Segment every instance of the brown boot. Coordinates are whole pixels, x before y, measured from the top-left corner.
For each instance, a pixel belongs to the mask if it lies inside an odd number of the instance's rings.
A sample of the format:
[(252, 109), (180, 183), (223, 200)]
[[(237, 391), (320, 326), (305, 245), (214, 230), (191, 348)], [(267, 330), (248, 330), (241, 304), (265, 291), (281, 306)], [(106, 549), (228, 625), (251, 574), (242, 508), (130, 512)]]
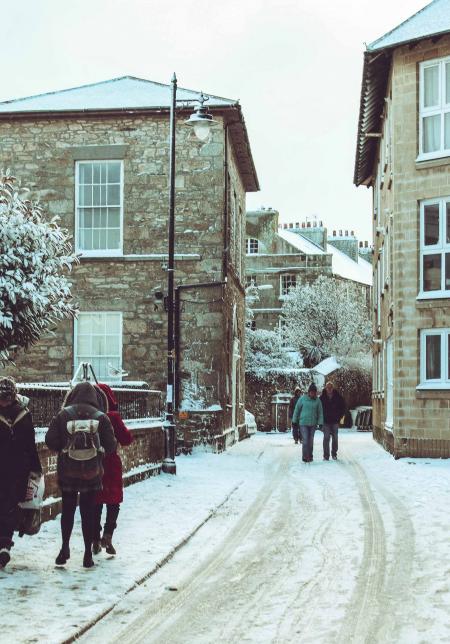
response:
[(113, 535), (104, 533), (102, 539), (101, 543), (102, 547), (104, 547), (107, 553), (111, 555), (116, 555), (116, 551), (112, 543), (112, 536)]
[(93, 554), (96, 555), (100, 553), (102, 549), (102, 545), (100, 540), (95, 540), (93, 541), (92, 550)]

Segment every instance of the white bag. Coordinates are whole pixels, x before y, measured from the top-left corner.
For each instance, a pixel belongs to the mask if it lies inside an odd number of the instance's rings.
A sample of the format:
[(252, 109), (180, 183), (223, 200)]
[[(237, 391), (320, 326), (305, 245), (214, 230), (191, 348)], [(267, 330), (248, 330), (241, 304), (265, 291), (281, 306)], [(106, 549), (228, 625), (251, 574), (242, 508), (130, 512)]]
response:
[(18, 504), (20, 508), (34, 510), (42, 508), (45, 487), (44, 475), (42, 473), (30, 472), (25, 500)]

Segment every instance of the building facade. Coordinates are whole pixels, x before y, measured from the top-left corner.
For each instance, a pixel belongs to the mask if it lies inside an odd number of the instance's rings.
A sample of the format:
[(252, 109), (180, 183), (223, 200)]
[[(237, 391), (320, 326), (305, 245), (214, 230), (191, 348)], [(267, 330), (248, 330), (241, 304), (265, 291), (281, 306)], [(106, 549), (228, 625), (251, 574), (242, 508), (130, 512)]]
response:
[[(40, 200), (50, 216), (59, 215), (62, 226), (70, 230), (81, 262), (73, 269), (73, 295), (81, 310), (76, 320), (64, 322), (23, 355), (19, 353), (14, 371), (22, 381), (68, 381), (81, 361), (91, 361), (100, 380), (114, 380), (124, 372), (133, 380), (145, 380), (152, 388), (165, 390), (167, 341), (165, 301), (167, 279), (170, 87), (131, 77), (123, 78), (0, 104), (0, 155), (3, 167), (8, 167), (31, 192), (31, 198)], [(200, 142), (184, 124), (193, 108), (178, 108), (176, 127), (176, 239), (175, 243), (176, 409), (183, 410), (184, 442), (215, 441), (219, 447), (244, 426), (244, 368), (243, 364), (245, 205), (245, 193), (259, 189), (241, 108), (237, 102), (209, 96), (208, 107), (216, 122), (208, 140)], [(191, 102), (199, 98), (196, 92), (178, 89), (178, 98)]]
[(450, 457), (450, 69), (450, 0), (436, 0), (404, 23), (367, 47), (365, 51), (354, 181), (356, 185), (372, 186), (373, 192), (374, 268), (373, 328), (373, 417), (375, 437), (397, 457), (406, 456)]
[(246, 280), (247, 286), (253, 285), (258, 287), (259, 300), (252, 307), (253, 317), (252, 324), (253, 328), (281, 331), (283, 303), (290, 290), (299, 284), (312, 283), (321, 275), (327, 275), (346, 282), (363, 303), (369, 303), (372, 280), (371, 265), (359, 253), (359, 244), (353, 233), (346, 231), (333, 231), (333, 235), (329, 236), (321, 221), (310, 221), (294, 224), (279, 224), (279, 214), (275, 209), (263, 209), (247, 212), (246, 229)]

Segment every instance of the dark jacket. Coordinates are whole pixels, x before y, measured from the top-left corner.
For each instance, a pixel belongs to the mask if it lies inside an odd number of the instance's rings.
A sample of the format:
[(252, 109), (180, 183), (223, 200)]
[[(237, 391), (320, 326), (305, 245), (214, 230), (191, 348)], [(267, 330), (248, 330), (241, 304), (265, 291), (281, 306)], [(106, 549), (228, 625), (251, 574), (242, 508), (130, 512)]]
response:
[(102, 395), (89, 383), (83, 382), (76, 385), (67, 395), (60, 412), (52, 419), (45, 437), (45, 441), (50, 450), (58, 451), (58, 481), (62, 491), (73, 492), (77, 491), (82, 492), (100, 490), (102, 486), (102, 479), (101, 474), (89, 480), (68, 477), (64, 469), (64, 460), (61, 456), (61, 451), (67, 446), (69, 439), (69, 434), (67, 430), (67, 421), (75, 419), (93, 419), (98, 420), (98, 435), (100, 444), (106, 453), (114, 452), (116, 448), (116, 442), (110, 420), (101, 410), (102, 404)]
[[(96, 504), (114, 504), (121, 503), (123, 499), (122, 464), (119, 454), (116, 451), (105, 455), (104, 462), (104, 473), (102, 483), (102, 490), (96, 494)], [(104, 393), (106, 404), (106, 413), (111, 422), (117, 443), (123, 446), (127, 446), (131, 444), (133, 440), (133, 435), (126, 427), (120, 415), (116, 398), (114, 393), (108, 385), (100, 383), (96, 386)]]
[(346, 409), (345, 402), (341, 395), (334, 389), (331, 397), (329, 397), (325, 389), (324, 389), (320, 397), (322, 404), (325, 424), (334, 424), (338, 423), (344, 414)]
[(42, 472), (41, 466), (35, 443), (35, 434), (31, 414), (27, 407), (28, 399), (18, 394), (12, 404), (7, 407), (0, 407), (0, 505), (5, 504), (10, 507), (25, 499), (29, 474), (31, 472)]
[(288, 413), (289, 419), (292, 419), (297, 401), (298, 401), (301, 396), (301, 394), (297, 395), (294, 395), (290, 400), (289, 404)]

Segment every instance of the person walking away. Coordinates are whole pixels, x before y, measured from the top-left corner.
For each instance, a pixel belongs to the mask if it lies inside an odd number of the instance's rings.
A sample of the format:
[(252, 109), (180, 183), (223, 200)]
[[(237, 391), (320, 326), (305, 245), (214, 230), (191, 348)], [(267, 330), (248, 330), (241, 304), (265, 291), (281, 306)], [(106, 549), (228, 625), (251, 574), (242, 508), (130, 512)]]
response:
[(294, 439), (295, 444), (298, 444), (299, 440), (301, 441), (299, 426), (297, 423), (293, 423), (292, 420), (293, 415), (296, 403), (301, 396), (302, 392), (300, 388), (296, 387), (294, 391), (294, 396), (290, 399), (288, 411), (289, 420), (291, 421), (292, 430), (292, 434)]
[[(104, 471), (101, 491), (97, 492), (95, 500), (94, 527), (93, 553), (98, 554), (103, 546), (108, 554), (115, 555), (116, 551), (112, 543), (112, 537), (117, 525), (117, 520), (123, 498), (122, 465), (121, 459), (117, 451), (107, 454), (104, 459)], [(98, 386), (105, 398), (105, 410), (111, 422), (118, 445), (127, 446), (133, 442), (133, 436), (124, 423), (118, 410), (118, 403), (113, 391), (108, 385), (99, 382)], [(102, 537), (100, 536), (102, 528), (101, 523), (103, 504), (106, 504), (106, 517)]]
[(94, 521), (95, 497), (102, 486), (103, 466), (103, 454), (114, 452), (116, 448), (116, 442), (110, 420), (107, 415), (100, 410), (103, 404), (103, 400), (99, 392), (89, 382), (83, 382), (76, 385), (66, 396), (61, 410), (51, 421), (45, 439), (46, 443), (50, 450), (58, 452), (57, 471), (59, 484), (62, 494), (61, 528), (62, 542), (61, 549), (55, 561), (56, 565), (64, 565), (70, 557), (70, 542), (78, 496), (85, 550), (82, 565), (87, 568), (93, 567), (92, 549)]
[(317, 386), (313, 383), (309, 386), (307, 395), (303, 395), (296, 404), (292, 421), (299, 424), (302, 438), (302, 458), (304, 463), (313, 461), (313, 448), (315, 431), (317, 426), (322, 427), (323, 423), (323, 413), (321, 401), (317, 397)]
[(4, 568), (10, 560), (10, 551), (13, 545), (12, 539), (16, 524), (18, 503), (25, 500), (29, 476), (32, 472), (39, 476), (42, 472), (41, 466), (35, 443), (35, 434), (31, 414), (27, 407), (29, 399), (18, 394), (15, 381), (9, 377), (1, 377), (0, 382), (0, 569)]
[(324, 417), (323, 432), (323, 458), (328, 461), (330, 457), (330, 436), (331, 438), (331, 453), (333, 460), (337, 460), (338, 442), (338, 432), (339, 422), (345, 411), (345, 403), (343, 398), (335, 388), (332, 382), (327, 382), (323, 391), (320, 397), (322, 404)]

